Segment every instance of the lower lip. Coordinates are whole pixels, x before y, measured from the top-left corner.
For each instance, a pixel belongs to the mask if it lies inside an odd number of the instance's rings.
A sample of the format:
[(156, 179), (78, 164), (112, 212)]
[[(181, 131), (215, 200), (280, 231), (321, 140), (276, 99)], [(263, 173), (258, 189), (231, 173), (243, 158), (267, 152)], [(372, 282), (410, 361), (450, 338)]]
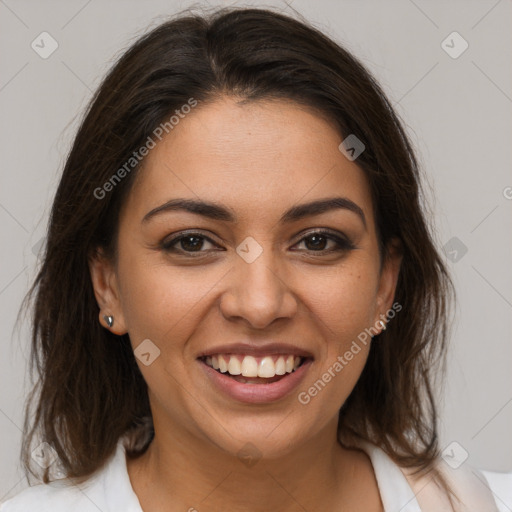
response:
[(227, 395), (234, 399), (244, 403), (266, 403), (276, 401), (285, 397), (298, 387), (304, 378), (313, 360), (309, 359), (293, 372), (288, 374), (278, 381), (267, 384), (247, 384), (241, 383), (221, 373), (209, 366), (203, 361), (199, 360), (200, 366), (214, 385)]

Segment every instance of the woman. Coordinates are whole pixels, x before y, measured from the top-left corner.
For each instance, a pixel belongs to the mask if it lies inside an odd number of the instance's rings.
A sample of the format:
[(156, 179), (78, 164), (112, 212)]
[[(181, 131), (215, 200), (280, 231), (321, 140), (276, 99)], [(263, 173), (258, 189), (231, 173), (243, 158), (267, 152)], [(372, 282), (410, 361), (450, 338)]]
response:
[(171, 511), (246, 510), (250, 512), (312, 510), (382, 511), (499, 510), (493, 492), (503, 500), (511, 475), (483, 474), (463, 464), (445, 462), (439, 455), (433, 377), (442, 366), (448, 335), (448, 307), (453, 288), (422, 211), (420, 174), (410, 143), (383, 92), (362, 65), (342, 48), (306, 24), (264, 9), (221, 10), (210, 16), (180, 16), (156, 28), (131, 47), (109, 73), (93, 99), (70, 152), (53, 205), (44, 262), (34, 285), (33, 358), (40, 376), (32, 421), (28, 403), (23, 450), (26, 469), (35, 475), (42, 470), (44, 483), (27, 489), (0, 507), (1, 512), (33, 510)]

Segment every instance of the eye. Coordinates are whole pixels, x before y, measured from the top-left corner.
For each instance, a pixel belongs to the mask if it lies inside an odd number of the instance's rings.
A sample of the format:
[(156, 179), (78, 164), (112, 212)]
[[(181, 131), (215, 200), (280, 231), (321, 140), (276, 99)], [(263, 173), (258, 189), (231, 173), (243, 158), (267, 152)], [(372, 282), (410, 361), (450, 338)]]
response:
[[(346, 238), (327, 230), (319, 230), (309, 233), (301, 239), (297, 245), (304, 244), (306, 245), (306, 251), (315, 252), (327, 253), (347, 251), (355, 248), (352, 242)], [(326, 246), (330, 243), (335, 246), (326, 250)]]
[(201, 233), (195, 232), (189, 232), (187, 233), (181, 233), (169, 240), (164, 241), (161, 245), (162, 249), (168, 252), (179, 253), (190, 255), (190, 253), (204, 253), (209, 251), (208, 247), (204, 251), (205, 244), (216, 245), (213, 241)]
[[(201, 233), (197, 232), (181, 232), (169, 240), (166, 240), (161, 243), (161, 248), (167, 252), (187, 256), (194, 256), (207, 253), (213, 250), (221, 250), (217, 244), (208, 237)], [(296, 245), (305, 244), (306, 251), (326, 254), (338, 252), (345, 252), (355, 248), (354, 244), (345, 237), (324, 229), (311, 232), (304, 236)], [(330, 242), (331, 247), (327, 248)]]

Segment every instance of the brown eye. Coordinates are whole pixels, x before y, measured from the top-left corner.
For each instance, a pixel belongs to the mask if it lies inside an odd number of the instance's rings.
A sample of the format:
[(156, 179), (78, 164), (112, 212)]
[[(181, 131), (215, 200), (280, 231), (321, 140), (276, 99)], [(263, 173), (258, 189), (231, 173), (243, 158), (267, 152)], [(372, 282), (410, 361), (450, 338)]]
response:
[(204, 253), (208, 252), (208, 248), (204, 251), (205, 244), (215, 245), (214, 242), (207, 237), (199, 233), (189, 233), (183, 234), (183, 233), (170, 239), (172, 240), (164, 241), (161, 245), (162, 249), (168, 252), (172, 252), (185, 254), (190, 253)]
[(309, 236), (305, 239), (306, 247), (310, 250), (324, 250), (328, 242), (328, 238), (322, 235), (315, 235), (317, 234)]
[[(298, 244), (304, 243), (307, 251), (323, 253), (339, 252), (353, 249), (356, 247), (349, 240), (339, 236), (329, 231), (316, 231), (304, 236)], [(327, 247), (331, 241), (331, 247), (327, 249)]]
[(180, 238), (177, 242), (181, 244), (181, 248), (187, 251), (195, 251), (200, 250), (204, 243), (204, 239), (205, 238), (191, 235)]

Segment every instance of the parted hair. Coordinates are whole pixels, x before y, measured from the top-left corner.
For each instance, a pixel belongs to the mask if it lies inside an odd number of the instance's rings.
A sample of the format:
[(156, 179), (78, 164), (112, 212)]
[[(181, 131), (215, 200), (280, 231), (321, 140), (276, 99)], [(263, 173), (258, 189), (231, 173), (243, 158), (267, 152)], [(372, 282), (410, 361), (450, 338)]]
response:
[[(381, 264), (392, 239), (401, 241), (403, 257), (394, 300), (402, 306), (386, 330), (374, 338), (363, 372), (339, 414), (339, 441), (348, 447), (356, 437), (379, 445), (398, 465), (437, 475), (435, 465), (440, 453), (437, 420), (437, 393), (444, 371), (450, 326), (450, 307), (455, 293), (452, 281), (438, 251), (421, 169), (413, 147), (394, 108), (371, 73), (341, 45), (304, 20), (269, 9), (231, 8), (178, 14), (139, 37), (116, 61), (91, 99), (68, 154), (52, 206), (40, 268), (23, 304), (32, 312), (30, 367), (33, 387), (26, 405), (22, 455), (27, 474), (51, 481), (50, 471), (35, 467), (30, 454), (36, 438), (47, 442), (58, 454), (60, 469), (69, 477), (82, 482), (102, 467), (112, 454), (121, 435), (131, 439), (127, 452), (134, 457), (143, 453), (154, 435), (146, 384), (137, 365), (128, 335), (117, 336), (100, 325), (87, 259), (100, 247), (111, 260), (116, 261), (119, 214), (144, 159), (99, 199), (97, 192), (169, 116), (192, 98), (198, 102), (196, 109), (227, 94), (244, 102), (277, 99), (293, 101), (331, 119), (343, 139), (352, 133), (366, 145), (356, 162), (368, 178), (374, 209)], [(449, 493), (441, 475), (439, 481)]]

